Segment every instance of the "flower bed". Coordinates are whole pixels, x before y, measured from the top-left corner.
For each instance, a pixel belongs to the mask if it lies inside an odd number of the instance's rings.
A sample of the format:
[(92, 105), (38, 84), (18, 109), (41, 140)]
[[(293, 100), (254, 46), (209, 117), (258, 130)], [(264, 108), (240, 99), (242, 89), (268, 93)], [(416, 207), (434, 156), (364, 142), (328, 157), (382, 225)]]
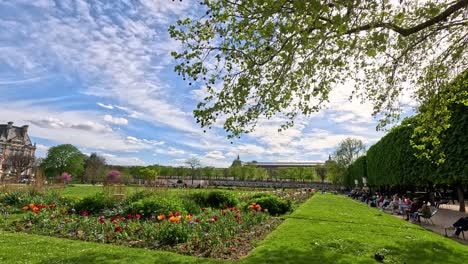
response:
[(237, 258), (249, 251), (252, 246), (249, 241), (260, 238), (280, 223), (278, 219), (273, 218), (258, 205), (252, 205), (251, 210), (241, 210), (237, 207), (215, 210), (202, 208), (202, 213), (197, 215), (176, 212), (159, 215), (152, 215), (144, 220), (140, 214), (117, 215), (108, 217), (102, 216), (91, 216), (87, 211), (79, 212), (58, 207), (54, 204), (30, 204), (22, 207), (27, 213), (22, 220), (13, 223), (10, 227), (16, 231), (88, 241), (107, 243), (152, 249), (163, 249), (191, 255), (220, 258)]
[[(310, 197), (310, 193), (300, 192), (281, 194), (284, 198), (268, 193), (259, 193), (244, 197), (234, 196), (230, 193), (215, 190), (170, 196), (163, 196), (146, 192), (136, 193), (121, 201), (113, 200), (111, 196), (99, 194), (75, 201), (52, 195), (45, 195), (42, 203), (40, 195), (17, 196), (9, 194), (3, 196), (3, 200), (23, 211), (23, 216), (7, 225), (5, 229), (12, 231), (22, 232), (102, 243), (106, 243), (151, 249), (161, 249), (190, 255), (226, 259), (237, 259), (246, 254), (253, 248), (253, 242), (260, 240), (281, 223), (280, 219), (272, 216), (283, 214), (291, 210), (291, 205)], [(28, 203), (24, 198), (33, 198), (35, 202)], [(281, 206), (287, 206), (286, 210)]]

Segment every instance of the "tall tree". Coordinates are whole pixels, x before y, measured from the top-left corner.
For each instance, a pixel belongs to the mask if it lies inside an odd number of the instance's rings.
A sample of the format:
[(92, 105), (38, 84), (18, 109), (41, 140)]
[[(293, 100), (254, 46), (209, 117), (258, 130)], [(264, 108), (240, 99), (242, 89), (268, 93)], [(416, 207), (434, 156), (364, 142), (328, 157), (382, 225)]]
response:
[(327, 177), (327, 170), (324, 166), (320, 165), (318, 165), (315, 169), (317, 175), (320, 179), (323, 184), (324, 182)]
[(149, 167), (145, 167), (141, 168), (139, 174), (144, 177), (144, 178), (147, 183), (147, 184), (151, 185), (151, 182), (156, 179), (159, 173), (157, 169), (151, 166), (147, 166)]
[(29, 169), (33, 167), (35, 159), (34, 156), (28, 155), (22, 152), (18, 152), (11, 155), (8, 155), (7, 160), (7, 161), (15, 170), (16, 177), (16, 181), (22, 180), (21, 179), (21, 175)]
[(91, 155), (86, 159), (85, 164), (85, 170), (84, 175), (82, 178), (82, 182), (91, 182), (92, 184), (96, 183), (96, 180), (104, 167), (106, 165), (106, 161), (104, 157), (97, 155), (97, 153), (91, 153)]
[(366, 150), (365, 145), (362, 140), (348, 137), (340, 142), (335, 151), (334, 155), (334, 159), (338, 165), (344, 168), (348, 167), (351, 164), (360, 156), (364, 154)]
[(66, 172), (78, 178), (83, 175), (84, 167), (85, 156), (74, 146), (70, 144), (65, 144), (52, 147), (48, 150), (47, 157), (43, 160), (42, 165), (48, 177), (54, 177), (63, 173)]
[[(375, 115), (383, 116), (380, 125), (384, 126), (398, 116), (399, 109), (398, 99), (403, 92), (411, 92), (419, 103), (438, 96), (438, 88), (447, 83), (464, 70), (468, 62), (467, 50), (468, 40), (466, 29), (468, 22), (467, 12), (468, 0), (414, 1), (368, 0), (354, 1), (346, 0), (326, 1), (256, 0), (202, 0), (200, 4), (206, 13), (195, 19), (190, 18), (182, 19), (168, 29), (172, 37), (183, 45), (183, 51), (171, 53), (179, 61), (174, 70), (191, 85), (204, 86), (208, 94), (193, 113), (202, 127), (210, 126), (223, 117), (224, 127), (231, 137), (252, 131), (260, 118), (281, 115), (286, 118), (282, 128), (291, 127), (297, 114), (309, 115), (320, 110), (329, 99), (330, 93), (339, 83), (350, 82), (354, 84), (353, 97), (368, 100), (373, 103)], [(447, 125), (445, 118), (434, 126), (444, 129)], [(436, 109), (444, 109), (448, 104), (443, 99)], [(444, 98), (453, 98), (453, 92)], [(423, 112), (430, 116), (432, 110)], [(426, 122), (421, 127), (430, 126)]]
[(195, 169), (201, 166), (201, 162), (198, 158), (194, 157), (188, 159), (184, 162), (191, 168), (191, 177), (192, 185), (193, 185), (195, 174)]
[(327, 176), (330, 182), (337, 185), (343, 185), (343, 184), (345, 180), (345, 173), (346, 169), (342, 166), (340, 166), (337, 162), (332, 160), (326, 163), (325, 166), (327, 170)]

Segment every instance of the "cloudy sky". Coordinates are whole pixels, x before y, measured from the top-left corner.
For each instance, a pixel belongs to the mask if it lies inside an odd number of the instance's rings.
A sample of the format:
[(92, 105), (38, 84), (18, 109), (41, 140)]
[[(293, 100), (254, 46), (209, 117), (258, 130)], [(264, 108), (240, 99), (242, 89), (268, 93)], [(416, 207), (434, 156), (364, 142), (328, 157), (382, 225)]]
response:
[(169, 38), (167, 28), (179, 18), (196, 13), (199, 6), (197, 1), (143, 0), (138, 1), (124, 0), (117, 1), (49, 0), (0, 0), (0, 123), (12, 121), (17, 125), (30, 124), (30, 135), (37, 144), (39, 156), (44, 156), (49, 146), (65, 143), (74, 144), (85, 153), (97, 152), (106, 157), (108, 163), (128, 165), (143, 164), (165, 164), (178, 165), (191, 156), (198, 156), (204, 166), (226, 166), (239, 154), (244, 161), (324, 161), (339, 142), (348, 136), (361, 139), (368, 145), (377, 141), (384, 133), (375, 131), (376, 123), (371, 114), (371, 105), (347, 101), (353, 85), (337, 87), (326, 110), (312, 117), (300, 117), (295, 127), (280, 134), (276, 132), (281, 120), (262, 121), (255, 132), (230, 143), (222, 129), (215, 128), (204, 133), (194, 121), (192, 112), (202, 91), (199, 87), (188, 86), (173, 71), (174, 62), (168, 53), (180, 49), (179, 44)]

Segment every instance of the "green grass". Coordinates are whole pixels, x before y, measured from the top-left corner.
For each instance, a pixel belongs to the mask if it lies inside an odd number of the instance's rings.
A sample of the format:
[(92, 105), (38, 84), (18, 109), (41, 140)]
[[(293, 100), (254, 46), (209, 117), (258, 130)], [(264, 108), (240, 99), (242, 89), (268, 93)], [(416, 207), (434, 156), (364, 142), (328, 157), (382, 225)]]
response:
[(102, 186), (85, 185), (81, 185), (77, 184), (75, 185), (68, 186), (65, 188), (52, 188), (48, 189), (48, 192), (54, 192), (58, 193), (62, 196), (68, 196), (77, 197), (81, 198), (94, 195), (97, 193), (102, 192), (103, 188)]
[(293, 213), (286, 221), (265, 239), (247, 259), (245, 263), (255, 263), (255, 261), (266, 263), (375, 263), (374, 254), (378, 252), (385, 255), (385, 263), (464, 263), (468, 261), (468, 247), (400, 219), (381, 212), (345, 197), (334, 195), (316, 195)]
[[(299, 208), (281, 225), (264, 240), (259, 242), (256, 248), (251, 254), (238, 262), (247, 264), (254, 263), (359, 263), (377, 263), (372, 257), (378, 252), (385, 255), (385, 263), (464, 263), (468, 261), (468, 247), (404, 221), (344, 197), (335, 195), (316, 195)], [(150, 263), (222, 263), (226, 262), (183, 256), (166, 252), (131, 248), (30, 235), (0, 231), (0, 263)]]
[[(65, 197), (69, 196), (74, 197), (81, 198), (94, 195), (95, 194), (103, 191), (103, 186), (98, 186), (78, 184), (74, 184), (63, 188), (50, 188), (47, 192), (56, 192)], [(147, 189), (166, 195), (178, 195), (181, 193), (188, 193), (193, 192), (200, 191), (200, 189), (195, 189), (187, 188), (189, 189), (169, 188), (149, 188), (137, 186), (125, 186), (122, 190), (125, 194), (129, 195), (139, 190), (143, 190)], [(239, 195), (244, 193), (255, 192), (254, 190), (240, 189), (233, 190), (225, 189), (224, 190), (232, 192)], [(204, 190), (215, 190), (213, 189), (201, 189)]]

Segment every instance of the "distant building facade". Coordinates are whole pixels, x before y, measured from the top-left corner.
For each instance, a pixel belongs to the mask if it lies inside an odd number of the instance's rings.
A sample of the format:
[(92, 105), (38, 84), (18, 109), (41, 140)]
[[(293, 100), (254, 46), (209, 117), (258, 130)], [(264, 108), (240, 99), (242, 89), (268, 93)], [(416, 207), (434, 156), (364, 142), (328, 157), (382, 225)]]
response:
[[(16, 172), (14, 167), (9, 160), (9, 156), (18, 154), (33, 157), (35, 156), (36, 145), (32, 143), (30, 138), (28, 134), (29, 125), (24, 125), (20, 127), (13, 126), (13, 122), (9, 122), (6, 124), (0, 124), (0, 180), (10, 180), (16, 176)], [(22, 173), (23, 176), (32, 176), (33, 172), (31, 168)]]

